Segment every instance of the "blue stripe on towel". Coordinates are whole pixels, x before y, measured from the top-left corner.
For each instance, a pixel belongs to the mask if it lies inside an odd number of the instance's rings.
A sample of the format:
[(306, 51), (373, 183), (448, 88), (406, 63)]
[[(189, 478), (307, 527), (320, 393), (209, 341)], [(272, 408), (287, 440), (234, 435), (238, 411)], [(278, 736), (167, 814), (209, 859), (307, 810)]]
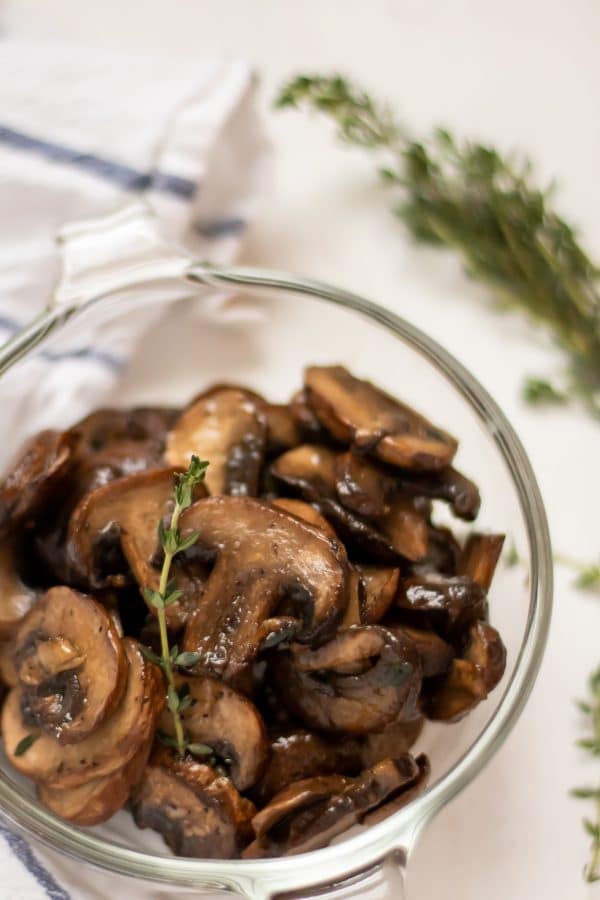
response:
[(4, 125), (0, 125), (0, 142), (11, 147), (38, 155), (55, 162), (70, 165), (131, 191), (142, 192), (150, 189), (169, 193), (183, 199), (191, 199), (195, 194), (197, 186), (194, 181), (171, 174), (155, 171), (141, 172), (121, 163), (92, 154), (73, 149), (23, 133)]
[(27, 870), (44, 890), (51, 900), (70, 900), (70, 894), (57, 883), (53, 876), (38, 860), (31, 848), (23, 838), (12, 832), (0, 822), (0, 833), (10, 848)]
[(217, 238), (224, 235), (231, 234), (239, 234), (246, 226), (246, 221), (240, 217), (231, 217), (229, 218), (213, 220), (204, 222), (200, 221), (196, 222), (193, 227), (196, 232), (202, 236), (208, 238)]
[[(61, 351), (62, 352), (44, 351), (41, 352), (41, 357), (51, 362), (69, 359), (87, 359), (98, 362), (113, 371), (117, 372), (121, 370), (123, 366), (123, 360), (116, 356), (107, 352), (93, 348), (88, 346), (76, 349)], [(7, 316), (0, 313), (0, 330), (4, 330), (13, 335), (17, 333), (23, 326), (17, 321)]]

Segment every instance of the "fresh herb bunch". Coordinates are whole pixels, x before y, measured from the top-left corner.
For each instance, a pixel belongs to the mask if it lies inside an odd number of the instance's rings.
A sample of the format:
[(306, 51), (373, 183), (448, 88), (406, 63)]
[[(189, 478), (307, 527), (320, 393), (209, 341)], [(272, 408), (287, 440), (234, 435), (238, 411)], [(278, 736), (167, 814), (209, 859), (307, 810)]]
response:
[[(574, 789), (571, 793), (576, 798), (594, 801), (595, 809), (594, 819), (584, 818), (583, 824), (586, 831), (592, 839), (590, 860), (584, 869), (584, 876), (588, 882), (600, 881), (600, 784), (596, 787), (583, 787)], [(596, 757), (600, 756), (600, 668), (590, 677), (590, 699), (585, 701), (578, 701), (577, 705), (590, 721), (592, 729), (591, 737), (581, 739), (577, 742), (580, 747)]]
[(391, 111), (345, 78), (300, 75), (283, 85), (276, 102), (279, 107), (305, 107), (325, 113), (337, 124), (339, 136), (348, 143), (383, 152), (387, 159), (379, 174), (402, 198), (395, 211), (418, 241), (449, 247), (460, 256), (469, 275), (489, 285), (503, 306), (517, 307), (548, 328), (569, 357), (564, 390), (559, 390), (543, 378), (528, 379), (524, 387), (524, 396), (530, 403), (562, 402), (567, 395), (581, 397), (596, 416), (600, 415), (600, 270), (583, 250), (572, 227), (552, 209), (552, 188), (543, 190), (534, 185), (530, 160), (515, 155), (503, 156), (490, 146), (474, 142), (458, 142), (447, 130), (437, 129), (423, 141), (414, 139)]
[(199, 654), (192, 652), (180, 652), (177, 644), (170, 649), (166, 619), (166, 609), (182, 596), (182, 591), (177, 588), (175, 579), (169, 580), (171, 565), (174, 557), (195, 544), (200, 534), (192, 532), (183, 538), (178, 527), (181, 513), (191, 505), (194, 488), (204, 480), (208, 462), (202, 461), (196, 456), (192, 456), (187, 471), (176, 476), (173, 495), (174, 506), (168, 528), (161, 519), (158, 526), (158, 536), (164, 555), (158, 591), (148, 587), (143, 588), (144, 597), (157, 611), (162, 655), (158, 655), (145, 646), (142, 650), (148, 658), (161, 667), (167, 682), (167, 705), (173, 719), (175, 740), (163, 734), (160, 739), (174, 748), (181, 757), (187, 751), (199, 756), (210, 756), (213, 752), (211, 747), (203, 744), (187, 743), (180, 714), (190, 705), (189, 687), (185, 684), (177, 690), (174, 673), (175, 667), (187, 669), (199, 660)]

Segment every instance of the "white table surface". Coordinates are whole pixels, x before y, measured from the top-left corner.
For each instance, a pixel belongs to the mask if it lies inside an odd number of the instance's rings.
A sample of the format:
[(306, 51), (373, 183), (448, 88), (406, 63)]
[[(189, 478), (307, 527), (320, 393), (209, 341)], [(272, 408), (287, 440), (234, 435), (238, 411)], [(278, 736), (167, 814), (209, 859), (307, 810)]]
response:
[[(485, 307), (485, 291), (467, 282), (451, 257), (413, 247), (390, 215), (366, 158), (334, 144), (328, 126), (295, 113), (273, 115), (267, 107), (281, 78), (299, 70), (347, 71), (397, 106), (416, 130), (442, 121), (457, 132), (484, 137), (503, 147), (527, 147), (545, 174), (559, 177), (561, 208), (582, 226), (588, 246), (600, 257), (599, 161), (600, 157), (600, 6), (596, 0), (471, 0), (196, 0), (83, 3), (79, 0), (5, 0), (4, 12), (14, 28), (101, 44), (180, 54), (222, 53), (250, 58), (262, 75), (262, 96), (276, 153), (276, 179), (261, 220), (245, 244), (244, 259), (310, 274), (362, 292), (397, 311), (436, 337), (469, 367), (504, 407), (529, 451), (545, 497), (555, 546), (565, 553), (592, 558), (600, 549), (596, 516), (600, 485), (600, 431), (579, 411), (533, 412), (520, 403), (517, 389), (524, 373), (546, 373), (561, 364), (557, 352), (516, 317), (500, 317)], [(569, 787), (599, 774), (573, 745), (580, 722), (571, 700), (584, 691), (587, 674), (600, 660), (599, 599), (572, 590), (569, 573), (558, 567), (554, 621), (547, 655), (530, 703), (512, 735), (487, 769), (426, 831), (411, 863), (410, 898), (571, 900), (600, 895), (600, 887), (587, 888), (579, 875), (589, 844), (579, 824), (586, 807), (566, 796)]]

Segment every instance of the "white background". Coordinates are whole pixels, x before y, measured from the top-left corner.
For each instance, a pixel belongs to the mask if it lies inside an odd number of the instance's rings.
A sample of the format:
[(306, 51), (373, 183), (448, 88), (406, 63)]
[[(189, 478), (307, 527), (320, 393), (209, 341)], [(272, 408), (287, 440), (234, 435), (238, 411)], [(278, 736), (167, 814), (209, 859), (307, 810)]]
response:
[[(468, 283), (451, 257), (413, 247), (386, 208), (386, 198), (363, 155), (336, 145), (327, 126), (297, 113), (273, 114), (268, 106), (281, 79), (301, 69), (348, 72), (394, 105), (417, 132), (442, 122), (458, 133), (485, 138), (502, 147), (525, 147), (535, 158), (544, 177), (558, 177), (560, 208), (581, 225), (588, 247), (600, 258), (600, 6), (596, 0), (503, 0), (368, 0), (178, 0), (162, 1), (7, 0), (4, 7), (9, 23), (20, 29), (107, 45), (189, 55), (215, 53), (245, 57), (254, 63), (262, 78), (262, 97), (276, 154), (276, 178), (263, 214), (245, 246), (244, 259), (327, 279), (384, 303), (433, 335), (465, 363), (500, 402), (519, 432), (531, 456), (547, 504), (555, 546), (565, 553), (592, 559), (600, 549), (596, 514), (600, 484), (600, 431), (579, 411), (532, 412), (519, 402), (518, 387), (524, 373), (549, 373), (560, 366), (560, 357), (544, 339), (515, 316), (499, 316), (486, 307), (486, 291)], [(574, 900), (600, 894), (600, 886), (587, 889), (579, 876), (588, 845), (579, 823), (586, 806), (567, 797), (568, 787), (598, 777), (598, 772), (573, 745), (580, 723), (571, 701), (584, 691), (587, 673), (600, 661), (599, 597), (579, 594), (569, 586), (571, 574), (559, 567), (556, 574), (556, 605), (548, 654), (529, 706), (510, 739), (481, 776), (426, 831), (411, 863), (410, 898)], [(496, 798), (502, 793), (501, 816), (496, 814)]]

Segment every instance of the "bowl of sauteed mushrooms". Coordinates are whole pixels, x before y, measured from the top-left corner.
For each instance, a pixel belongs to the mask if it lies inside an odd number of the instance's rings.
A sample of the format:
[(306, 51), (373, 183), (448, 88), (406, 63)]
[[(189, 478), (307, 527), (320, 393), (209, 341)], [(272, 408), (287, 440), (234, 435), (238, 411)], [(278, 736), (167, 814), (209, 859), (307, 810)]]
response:
[[(0, 496), (0, 680), (2, 687), (0, 813), (13, 827), (67, 854), (127, 875), (207, 892), (223, 889), (250, 898), (323, 895), (325, 885), (370, 885), (402, 867), (422, 825), (476, 775), (513, 726), (531, 689), (543, 650), (551, 603), (549, 539), (537, 485), (519, 441), (492, 399), (452, 357), (410, 325), (366, 300), (326, 286), (269, 272), (173, 263), (172, 271), (150, 258), (145, 269), (113, 271), (103, 282), (97, 269), (35, 328), (0, 351), (0, 399), (6, 415)], [(115, 346), (113, 324), (147, 315), (149, 324), (135, 351), (100, 392), (93, 378), (55, 399), (56, 384), (35, 382), (36, 368), (51, 355), (65, 385), (75, 346)], [(203, 310), (204, 296), (221, 292), (228, 317)], [(153, 324), (151, 316), (168, 305), (170, 315)]]

